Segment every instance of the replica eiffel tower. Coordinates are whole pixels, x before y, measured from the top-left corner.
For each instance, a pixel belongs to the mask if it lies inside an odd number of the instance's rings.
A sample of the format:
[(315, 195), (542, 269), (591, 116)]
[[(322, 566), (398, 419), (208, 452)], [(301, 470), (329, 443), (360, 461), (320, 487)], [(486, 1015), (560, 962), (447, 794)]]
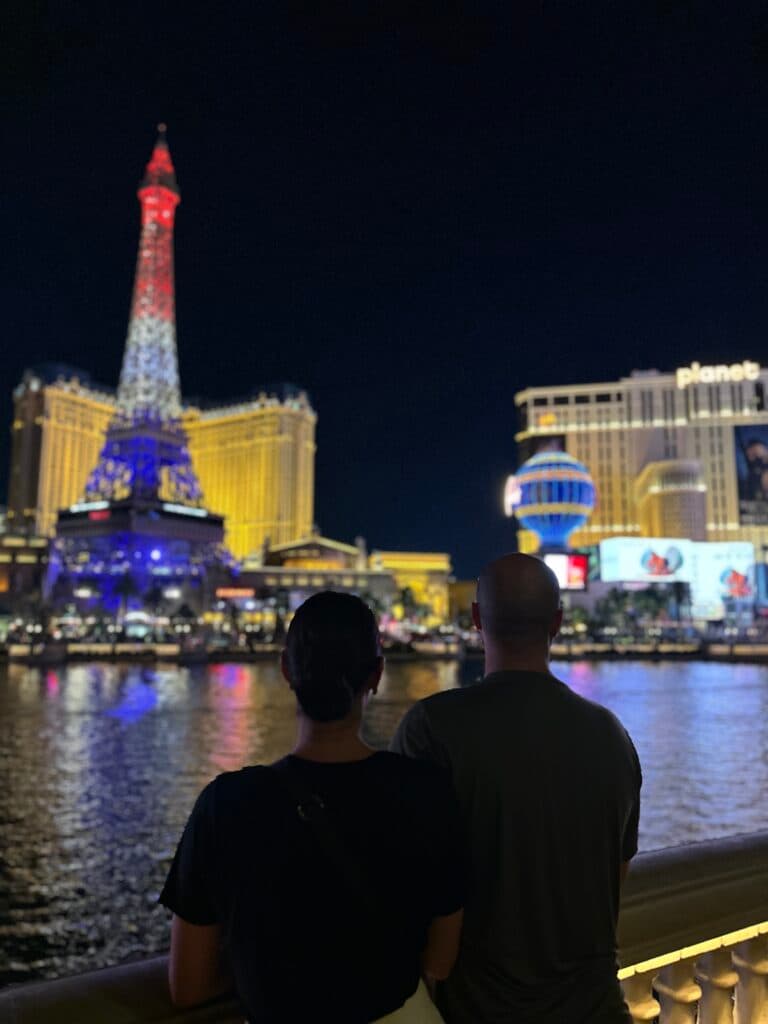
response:
[(83, 501), (59, 513), (52, 571), (78, 581), (80, 594), (89, 593), (108, 608), (115, 603), (115, 580), (129, 578), (137, 594), (164, 582), (201, 584), (209, 567), (222, 561), (223, 519), (203, 508), (203, 495), (193, 467), (182, 422), (176, 339), (173, 246), (174, 216), (181, 196), (162, 124), (138, 194), (141, 207), (141, 230), (128, 332), (119, 382), (116, 411), (109, 425), (99, 460), (88, 478)]
[(181, 425), (181, 405), (176, 343), (173, 250), (174, 218), (180, 195), (165, 135), (165, 125), (160, 125), (157, 141), (138, 192), (142, 215), (141, 231), (128, 333), (117, 395), (117, 411), (109, 427), (102, 454), (86, 485), (85, 500), (119, 500), (129, 497), (152, 501), (163, 493), (171, 501), (199, 507), (203, 497), (190, 460), (186, 436)]

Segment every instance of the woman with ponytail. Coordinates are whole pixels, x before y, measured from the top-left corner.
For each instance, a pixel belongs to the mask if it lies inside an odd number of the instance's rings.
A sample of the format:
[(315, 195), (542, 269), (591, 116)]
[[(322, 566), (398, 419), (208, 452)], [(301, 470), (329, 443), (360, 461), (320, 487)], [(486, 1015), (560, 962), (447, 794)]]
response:
[(297, 699), (297, 739), (292, 753), (272, 765), (249, 767), (217, 777), (200, 795), (185, 830), (160, 899), (173, 913), (169, 976), (172, 998), (178, 1006), (191, 1006), (235, 988), (251, 1024), (301, 1024), (312, 1021), (340, 1024), (435, 1024), (441, 1020), (426, 989), (449, 974), (458, 950), (465, 877), (460, 825), (449, 778), (433, 765), (369, 747), (359, 735), (364, 706), (379, 684), (383, 666), (375, 617), (362, 601), (348, 594), (325, 592), (311, 597), (297, 611), (289, 627), (281, 670)]

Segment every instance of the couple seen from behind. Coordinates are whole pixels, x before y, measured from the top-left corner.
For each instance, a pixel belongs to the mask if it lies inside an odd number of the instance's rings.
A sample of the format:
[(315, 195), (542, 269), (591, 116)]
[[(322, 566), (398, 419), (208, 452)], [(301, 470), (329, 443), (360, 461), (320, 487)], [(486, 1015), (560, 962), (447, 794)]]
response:
[(540, 559), (513, 553), (490, 563), (480, 575), (473, 616), (485, 646), (485, 677), (476, 685), (435, 694), (410, 707), (386, 752), (374, 750), (359, 735), (365, 703), (377, 690), (383, 667), (376, 619), (366, 605), (354, 596), (329, 591), (312, 596), (297, 611), (289, 628), (281, 667), (299, 705), (297, 739), (293, 752), (274, 764), (221, 774), (202, 791), (185, 829), (159, 900), (173, 912), (169, 978), (172, 998), (178, 1006), (191, 1006), (235, 990), (250, 1024), (298, 1024), (306, 1022), (421, 1024), (620, 1024), (631, 1022), (617, 978), (616, 932), (621, 884), (637, 847), (641, 769), (632, 741), (612, 712), (575, 694), (549, 671), (549, 648), (563, 617), (557, 580)]

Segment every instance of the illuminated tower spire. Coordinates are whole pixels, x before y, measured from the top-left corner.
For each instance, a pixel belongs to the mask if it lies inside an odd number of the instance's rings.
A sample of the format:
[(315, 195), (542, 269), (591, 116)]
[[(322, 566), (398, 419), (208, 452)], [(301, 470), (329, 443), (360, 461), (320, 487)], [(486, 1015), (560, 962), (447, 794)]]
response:
[(131, 496), (145, 500), (164, 499), (197, 506), (202, 500), (202, 493), (190, 461), (186, 437), (181, 425), (181, 405), (176, 342), (173, 255), (173, 233), (175, 210), (181, 199), (165, 135), (166, 127), (162, 124), (143, 180), (137, 192), (141, 205), (141, 230), (128, 332), (118, 389), (116, 414), (109, 427), (101, 456), (86, 485), (86, 499), (122, 500)]
[(158, 137), (138, 193), (141, 206), (141, 230), (129, 326), (118, 391), (118, 411), (121, 416), (134, 422), (141, 419), (167, 421), (180, 417), (180, 399), (176, 341), (173, 250), (173, 233), (175, 210), (180, 201), (180, 195), (165, 135), (166, 126), (160, 123)]

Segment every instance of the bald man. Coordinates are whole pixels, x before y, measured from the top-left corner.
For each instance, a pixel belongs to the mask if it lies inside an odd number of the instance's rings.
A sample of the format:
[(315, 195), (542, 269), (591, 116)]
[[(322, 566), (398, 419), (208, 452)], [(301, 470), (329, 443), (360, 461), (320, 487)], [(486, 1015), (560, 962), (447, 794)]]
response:
[(620, 883), (637, 848), (641, 770), (633, 744), (618, 720), (606, 709), (577, 695), (549, 672), (549, 649), (563, 619), (556, 576), (538, 558), (512, 553), (489, 564), (480, 576), (473, 618), (484, 639), (486, 676), (475, 686), (435, 694), (410, 708), (391, 743), (394, 751), (440, 763), (451, 772), (460, 803), (471, 859), (471, 882), (459, 959), (451, 976), (438, 990), (437, 1002), (448, 1024), (623, 1024), (630, 1021), (616, 976), (616, 932)]

